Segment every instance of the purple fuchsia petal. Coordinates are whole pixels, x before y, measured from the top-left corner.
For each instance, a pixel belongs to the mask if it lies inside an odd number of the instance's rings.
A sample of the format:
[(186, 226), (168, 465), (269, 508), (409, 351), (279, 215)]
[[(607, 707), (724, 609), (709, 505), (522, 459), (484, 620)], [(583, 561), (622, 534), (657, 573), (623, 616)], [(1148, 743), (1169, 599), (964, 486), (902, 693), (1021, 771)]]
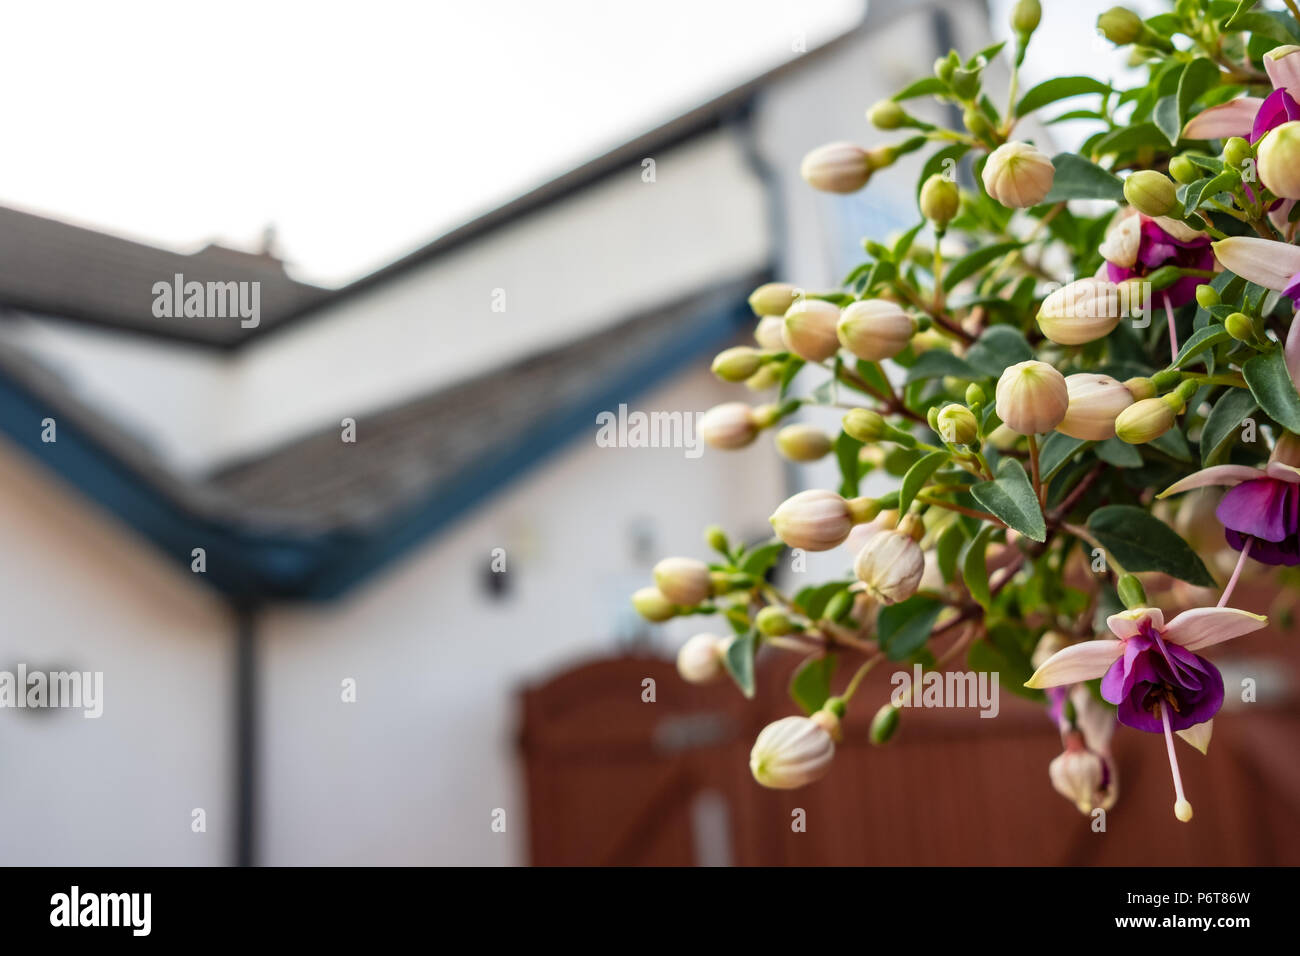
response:
[(1291, 298), (1295, 304), (1300, 305), (1300, 273), (1297, 273), (1289, 279), (1288, 283), (1282, 291), (1283, 295)]
[(1186, 729), (1213, 718), (1221, 708), (1224, 696), (1223, 678), (1219, 670), (1210, 662), (1200, 658), (1200, 663), (1204, 669), (1204, 677), (1201, 687), (1194, 693), (1184, 696), (1179, 693), (1180, 708), (1176, 713), (1170, 713), (1171, 729), (1176, 731)]
[(1272, 542), (1279, 542), (1296, 533), (1296, 507), (1290, 490), (1298, 486), (1266, 477), (1245, 482), (1231, 489), (1225, 494), (1216, 511), (1216, 515), (1225, 528)]
[(1257, 113), (1253, 124), (1250, 138), (1252, 143), (1257, 143), (1266, 133), (1288, 121), (1300, 119), (1300, 106), (1285, 89), (1278, 89), (1265, 98)]
[(1230, 547), (1238, 551), (1242, 551), (1247, 540), (1253, 541), (1250, 553), (1250, 558), (1262, 564), (1273, 566), (1300, 566), (1300, 537), (1293, 536), (1281, 542), (1274, 543), (1257, 538), (1252, 538), (1230, 529), (1225, 529), (1225, 538)]
[(1134, 277), (1139, 276), (1137, 268), (1123, 267), (1107, 261), (1105, 265), (1107, 276), (1110, 281), (1117, 284)]

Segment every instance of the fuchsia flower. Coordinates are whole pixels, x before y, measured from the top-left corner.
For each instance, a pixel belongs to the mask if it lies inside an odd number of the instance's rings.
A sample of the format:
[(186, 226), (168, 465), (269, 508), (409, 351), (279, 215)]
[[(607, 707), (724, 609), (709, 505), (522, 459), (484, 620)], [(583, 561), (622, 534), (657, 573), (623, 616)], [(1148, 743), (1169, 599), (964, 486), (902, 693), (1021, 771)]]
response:
[(1249, 281), (1281, 293), (1300, 304), (1300, 247), (1284, 242), (1256, 237), (1234, 236), (1213, 243), (1213, 252), (1223, 267)]
[(1182, 132), (1182, 138), (1202, 140), (1241, 137), (1256, 143), (1268, 132), (1285, 122), (1300, 119), (1300, 59), (1300, 46), (1287, 46), (1274, 49), (1264, 56), (1264, 64), (1275, 91), (1265, 98), (1244, 96), (1205, 110), (1187, 123)]
[(1225, 537), (1230, 546), (1267, 565), (1300, 566), (1300, 469), (1294, 466), (1300, 459), (1300, 438), (1286, 433), (1278, 442), (1266, 467), (1260, 468), (1238, 465), (1218, 465), (1198, 471), (1171, 486), (1158, 496), (1163, 497), (1200, 487), (1215, 485), (1231, 486), (1215, 512), (1225, 529)]
[(1116, 639), (1093, 640), (1071, 645), (1055, 653), (1037, 669), (1025, 686), (1046, 688), (1101, 678), (1101, 697), (1116, 705), (1119, 722), (1143, 731), (1165, 733), (1176, 792), (1175, 815), (1184, 822), (1191, 820), (1191, 807), (1184, 795), (1171, 735), (1177, 731), (1199, 749), (1208, 741), (1209, 723), (1223, 704), (1223, 680), (1218, 668), (1195, 652), (1264, 627), (1267, 618), (1238, 609), (1220, 607), (1188, 609), (1166, 624), (1159, 608), (1138, 608), (1111, 615), (1107, 622)]
[[(1201, 270), (1213, 270), (1215, 259), (1209, 236), (1168, 218), (1154, 218), (1139, 214), (1121, 220), (1099, 249), (1106, 261), (1107, 278), (1114, 283), (1145, 276), (1159, 268), (1168, 265)], [(1163, 292), (1170, 308), (1177, 308), (1194, 300), (1196, 287), (1206, 281), (1194, 276), (1181, 278)]]

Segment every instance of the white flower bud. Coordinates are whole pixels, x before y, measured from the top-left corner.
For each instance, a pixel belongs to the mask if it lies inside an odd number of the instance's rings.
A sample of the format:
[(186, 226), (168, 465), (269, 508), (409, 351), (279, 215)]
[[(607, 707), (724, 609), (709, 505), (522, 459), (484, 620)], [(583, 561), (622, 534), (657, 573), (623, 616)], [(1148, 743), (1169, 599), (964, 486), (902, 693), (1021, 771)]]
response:
[(677, 605), (692, 606), (702, 603), (710, 596), (712, 591), (709, 566), (702, 561), (683, 557), (670, 557), (662, 560), (654, 566), (653, 575), (657, 587), (664, 596)]
[(1068, 284), (1048, 295), (1040, 307), (1037, 317), (1038, 324), (1044, 335), (1053, 342), (1063, 345), (1081, 345), (1106, 336), (1116, 327), (1122, 315), (1120, 288), (1107, 280), (1094, 277), (1088, 277)]
[(810, 551), (824, 551), (838, 546), (846, 539), (855, 524), (871, 520), (878, 514), (878, 509), (870, 499), (860, 498), (851, 502), (828, 490), (811, 489), (796, 494), (781, 504), (769, 519), (777, 536), (789, 546)]
[(837, 193), (851, 193), (862, 189), (870, 178), (873, 167), (871, 158), (866, 150), (854, 144), (845, 142), (835, 142), (817, 148), (806, 154), (801, 163), (801, 175), (809, 184), (818, 190)]
[(845, 308), (838, 323), (837, 331), (839, 342), (857, 357), (869, 361), (878, 361), (896, 356), (906, 348), (916, 330), (916, 322), (896, 303), (881, 299), (869, 299), (852, 303)]
[(1099, 793), (1104, 775), (1102, 760), (1098, 755), (1083, 749), (1067, 750), (1052, 760), (1049, 766), (1049, 776), (1054, 789), (1075, 804), (1082, 814), (1090, 814), (1099, 804)]
[(1074, 438), (1092, 441), (1103, 441), (1115, 436), (1115, 419), (1133, 403), (1133, 396), (1124, 384), (1108, 376), (1090, 373), (1078, 373), (1065, 377), (1070, 403), (1066, 415), (1055, 430)]
[(1068, 389), (1063, 375), (1053, 367), (1043, 362), (1029, 360), (1008, 367), (1002, 374), (996, 386), (996, 410), (999, 417), (1010, 429), (1023, 435), (1039, 434), (1051, 431), (1066, 417), (1069, 404)]
[(1040, 204), (1051, 190), (1055, 171), (1051, 160), (1032, 145), (1020, 142), (1009, 142), (995, 149), (987, 159), (982, 176), (983, 183), (990, 196), (1003, 205), (1012, 208), (1028, 208)]
[(1107, 234), (1099, 248), (1100, 254), (1109, 262), (1117, 266), (1128, 269), (1132, 268), (1136, 265), (1140, 247), (1141, 231), (1141, 218), (1136, 215), (1125, 215)]
[(720, 677), (724, 672), (723, 656), (730, 639), (725, 639), (711, 634), (703, 633), (689, 638), (679, 649), (676, 660), (677, 671), (686, 682), (694, 684), (706, 684)]
[(1262, 183), (1276, 196), (1287, 199), (1300, 199), (1300, 121), (1293, 120), (1280, 125), (1265, 135), (1258, 146), (1257, 161), (1257, 172)]
[(720, 449), (737, 449), (750, 444), (758, 433), (759, 427), (751, 407), (741, 402), (731, 402), (719, 405), (707, 411), (700, 419), (698, 428), (701, 438), (712, 447)]
[(854, 563), (854, 574), (863, 584), (867, 593), (881, 603), (891, 604), (906, 600), (916, 593), (925, 571), (924, 553), (914, 539), (902, 530), (881, 531), (869, 540), (859, 553)]
[(840, 347), (837, 332), (840, 310), (832, 303), (818, 299), (805, 298), (795, 302), (785, 314), (783, 329), (783, 341), (787, 349), (807, 361), (820, 362), (833, 357)]
[(1177, 411), (1165, 397), (1144, 399), (1133, 403), (1116, 417), (1115, 434), (1123, 441), (1130, 444), (1141, 444), (1152, 441), (1164, 434), (1176, 423)]
[(786, 351), (782, 330), (784, 326), (784, 312), (780, 315), (768, 315), (763, 317), (756, 326), (754, 333), (755, 340), (762, 349), (772, 351)]
[(794, 789), (818, 780), (828, 772), (835, 753), (835, 745), (830, 733), (811, 718), (793, 716), (780, 719), (766, 726), (759, 734), (751, 751), (750, 768), (755, 780), (763, 786), (776, 789)]

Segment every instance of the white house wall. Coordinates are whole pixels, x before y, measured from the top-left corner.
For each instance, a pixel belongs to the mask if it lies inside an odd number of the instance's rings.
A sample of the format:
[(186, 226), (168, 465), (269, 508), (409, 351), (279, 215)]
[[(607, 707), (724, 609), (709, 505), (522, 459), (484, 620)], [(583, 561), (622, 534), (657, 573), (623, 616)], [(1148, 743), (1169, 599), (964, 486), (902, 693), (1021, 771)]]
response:
[[(678, 449), (617, 449), (596, 447), (594, 423), (552, 460), (350, 597), (327, 607), (274, 609), (261, 620), (263, 861), (267, 864), (513, 864), (526, 862), (525, 805), (516, 744), (515, 693), (525, 682), (546, 679), (573, 662), (614, 651), (614, 634), (631, 626), (630, 592), (649, 583), (652, 562), (666, 553), (707, 557), (701, 531), (712, 521), (754, 540), (771, 532), (764, 520), (784, 492), (779, 464), (767, 435), (742, 453), (709, 452), (691, 461)], [(702, 366), (633, 405), (633, 409), (698, 410), (735, 396), (734, 389), (714, 382)], [(503, 546), (514, 593), (499, 603), (488, 598), (482, 583), (492, 551)], [(726, 626), (718, 619), (694, 618), (654, 632), (665, 654), (693, 632)], [(642, 518), (653, 521), (652, 556), (640, 563), (630, 553), (631, 530)], [(357, 681), (357, 703), (341, 702), (341, 684), (348, 677)], [(506, 834), (491, 831), (492, 811), (506, 809)]]
[[(103, 672), (103, 709), (100, 718), (85, 718), (80, 710), (0, 709), (0, 860), (10, 865), (218, 865), (230, 862), (233, 841), (233, 755), (232, 624), (221, 601), (164, 561), (147, 545), (57, 481), (25, 454), (0, 445), (0, 579), (5, 583), (0, 629), (0, 670), (16, 674), (21, 663), (30, 671), (69, 670)], [(205, 811), (206, 833), (192, 830), (194, 809)]]

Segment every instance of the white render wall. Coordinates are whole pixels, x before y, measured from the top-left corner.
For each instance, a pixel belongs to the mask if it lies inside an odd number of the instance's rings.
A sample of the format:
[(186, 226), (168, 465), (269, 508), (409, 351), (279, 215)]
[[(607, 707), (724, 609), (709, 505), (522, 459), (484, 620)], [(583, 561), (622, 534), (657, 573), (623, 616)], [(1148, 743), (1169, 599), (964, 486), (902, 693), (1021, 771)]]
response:
[[(526, 814), (516, 742), (515, 692), (526, 682), (542, 680), (592, 655), (613, 653), (616, 624), (627, 625), (631, 590), (650, 583), (652, 561), (669, 553), (708, 558), (701, 532), (712, 521), (755, 540), (769, 532), (765, 518), (784, 494), (781, 467), (767, 435), (741, 453), (706, 452), (690, 461), (678, 450), (597, 448), (595, 422), (552, 459), (374, 581), (335, 605), (272, 610), (261, 623), (263, 864), (518, 864), (526, 861)], [(712, 380), (703, 360), (671, 384), (633, 403), (633, 409), (700, 410), (737, 394)], [(500, 604), (487, 599), (482, 582), (490, 553), (504, 546), (514, 591)], [(697, 618), (654, 629), (666, 655), (691, 633), (722, 626), (719, 620)], [(629, 552), (630, 531), (642, 517), (653, 520), (652, 558), (639, 565)], [(357, 680), (357, 703), (341, 702), (341, 681)], [(490, 831), (495, 808), (507, 810), (506, 834)]]
[[(212, 593), (163, 560), (150, 546), (53, 478), (25, 452), (0, 444), (0, 579), (5, 585), (0, 630), (0, 669), (16, 674), (20, 663), (32, 671), (103, 671), (103, 714), (88, 720), (79, 710), (0, 709), (0, 860), (9, 865), (220, 865), (230, 863), (233, 843), (233, 627), (223, 604)], [(206, 810), (206, 834), (191, 831), (193, 809)]]

